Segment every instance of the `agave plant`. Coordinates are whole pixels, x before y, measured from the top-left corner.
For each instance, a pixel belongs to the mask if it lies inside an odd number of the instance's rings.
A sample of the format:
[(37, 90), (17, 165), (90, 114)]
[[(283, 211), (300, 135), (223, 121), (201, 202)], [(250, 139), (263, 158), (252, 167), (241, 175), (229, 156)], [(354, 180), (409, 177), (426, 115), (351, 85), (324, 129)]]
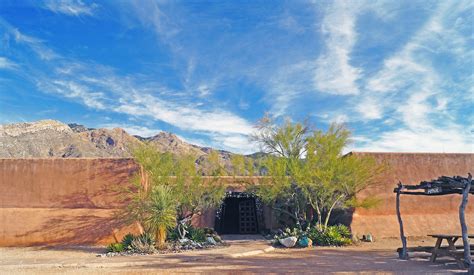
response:
[(158, 185), (153, 187), (150, 195), (149, 206), (146, 219), (145, 220), (145, 225), (149, 232), (154, 233), (157, 247), (161, 249), (165, 247), (166, 235), (167, 230), (176, 227), (176, 216), (177, 214), (175, 197), (169, 187), (162, 185)]
[(131, 240), (130, 246), (130, 250), (136, 253), (142, 253), (151, 254), (155, 252), (155, 241), (152, 236), (147, 233), (143, 233), (135, 237)]

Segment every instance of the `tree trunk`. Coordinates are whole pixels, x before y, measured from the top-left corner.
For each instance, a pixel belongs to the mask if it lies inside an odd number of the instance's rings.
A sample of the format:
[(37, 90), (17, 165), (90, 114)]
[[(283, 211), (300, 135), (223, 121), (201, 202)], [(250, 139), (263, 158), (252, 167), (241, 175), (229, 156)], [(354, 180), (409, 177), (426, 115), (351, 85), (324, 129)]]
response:
[(136, 220), (136, 225), (140, 234), (143, 234), (145, 232), (143, 227), (141, 223), (137, 221)]
[(298, 217), (294, 214), (286, 210), (280, 208), (274, 207), (272, 207), (272, 209), (288, 215), (289, 216), (297, 222), (298, 222)]
[(400, 208), (400, 194), (402, 187), (401, 183), (399, 183), (397, 191), (396, 200), (396, 211), (400, 229), (400, 236), (402, 243), (402, 249), (399, 253), (399, 258), (404, 260), (408, 260), (407, 247), (407, 243), (406, 238), (404, 234), (403, 222), (401, 217)]
[(324, 225), (324, 229), (326, 230), (328, 225), (331, 214), (335, 206), (339, 200), (343, 198), (345, 196), (343, 195), (342, 195), (338, 197), (333, 203), (328, 211), (328, 212), (325, 219)]
[(165, 248), (166, 236), (166, 228), (164, 227), (159, 227), (155, 233), (156, 239), (156, 245), (158, 249), (162, 249)]
[(469, 172), (468, 180), (464, 182), (465, 186), (463, 192), (462, 200), (461, 204), (459, 208), (459, 213), (462, 235), (463, 242), (464, 248), (464, 261), (465, 265), (471, 269), (472, 269), (472, 262), (470, 252), (470, 245), (468, 235), (468, 231), (465, 219), (465, 209), (468, 202), (468, 196), (470, 191), (472, 178), (471, 174)]
[(313, 202), (313, 200), (310, 200), (310, 203), (312, 207), (316, 210), (317, 222), (316, 226), (317, 226), (318, 229), (321, 229), (321, 224), (322, 216), (319, 206), (317, 202), (317, 200), (316, 198), (316, 203)]

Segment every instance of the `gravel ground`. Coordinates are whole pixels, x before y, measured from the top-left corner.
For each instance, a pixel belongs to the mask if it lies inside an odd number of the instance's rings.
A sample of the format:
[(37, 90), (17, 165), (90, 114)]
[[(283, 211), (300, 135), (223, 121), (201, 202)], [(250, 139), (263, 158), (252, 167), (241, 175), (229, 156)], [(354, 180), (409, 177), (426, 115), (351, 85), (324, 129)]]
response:
[[(268, 273), (339, 273), (424, 274), (447, 274), (464, 272), (457, 269), (455, 262), (448, 258), (441, 258), (434, 264), (428, 261), (429, 255), (425, 253), (416, 254), (410, 261), (402, 261), (398, 259), (395, 251), (399, 244), (398, 240), (383, 240), (372, 243), (365, 243), (343, 248), (326, 248), (318, 247), (307, 249), (275, 249), (274, 251), (253, 256), (234, 258), (230, 256), (234, 254), (269, 247), (265, 241), (234, 241), (226, 248), (187, 252), (176, 254), (137, 256), (121, 256), (106, 258), (96, 257), (97, 253), (102, 252), (102, 248), (90, 247), (47, 248), (43, 247), (27, 248), (0, 248), (0, 274), (56, 274), (61, 273), (96, 274), (129, 273), (133, 274), (160, 273)], [(431, 239), (411, 241), (410, 245), (431, 245)]]

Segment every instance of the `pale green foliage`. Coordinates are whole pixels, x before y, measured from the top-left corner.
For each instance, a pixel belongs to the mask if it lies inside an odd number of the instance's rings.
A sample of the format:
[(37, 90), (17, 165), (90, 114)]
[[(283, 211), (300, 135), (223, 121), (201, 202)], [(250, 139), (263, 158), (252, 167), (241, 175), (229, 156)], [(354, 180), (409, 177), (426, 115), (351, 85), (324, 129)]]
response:
[(361, 156), (348, 155), (342, 156), (343, 149), (348, 145), (350, 133), (343, 125), (334, 124), (325, 132), (318, 130), (310, 131), (308, 127), (300, 123), (291, 123), (288, 119), (280, 126), (274, 123), (272, 119), (265, 117), (260, 124), (258, 133), (253, 136), (271, 156), (267, 157), (263, 163), (268, 177), (259, 185), (255, 187), (257, 194), (267, 203), (273, 206), (277, 210), (287, 214), (295, 220), (298, 226), (300, 220), (312, 218), (306, 216), (306, 209), (309, 204), (316, 212), (318, 225), (326, 228), (333, 209), (354, 206), (371, 206), (377, 201), (372, 198), (368, 198), (362, 202), (358, 202), (355, 195), (369, 186), (376, 183), (376, 179), (383, 170), (383, 166), (376, 164), (372, 158)]
[(252, 176), (256, 174), (256, 165), (254, 160), (250, 158), (246, 158), (245, 156), (238, 154), (234, 154), (231, 156), (232, 170), (233, 176)]
[(211, 176), (226, 176), (227, 174), (226, 170), (221, 163), (218, 152), (214, 150), (212, 150), (209, 154), (207, 160), (208, 169), (207, 173)]
[(234, 176), (241, 176), (245, 175), (245, 157), (242, 155), (238, 154), (231, 156), (231, 160), (233, 171)]
[[(358, 204), (355, 195), (369, 186), (375, 184), (377, 178), (384, 169), (384, 165), (377, 165), (373, 158), (361, 156), (357, 156), (350, 154), (342, 156), (342, 151), (348, 144), (350, 135), (350, 131), (341, 125), (334, 124), (325, 132), (319, 131), (315, 131), (312, 137), (308, 139), (307, 146), (307, 156), (305, 162), (305, 174), (302, 183), (302, 187), (308, 198), (311, 205), (317, 212), (319, 224), (327, 227), (330, 216), (334, 208), (344, 208)], [(359, 205), (362, 206), (371, 206), (367, 202)], [(373, 202), (376, 201), (372, 198), (368, 198)]]
[(305, 144), (309, 129), (305, 124), (299, 123), (293, 123), (287, 118), (282, 126), (278, 126), (272, 117), (267, 115), (261, 119), (257, 125), (257, 132), (253, 134), (252, 139), (258, 143), (261, 147), (263, 152), (279, 156), (290, 159), (300, 159), (306, 151)]
[(207, 208), (217, 206), (221, 201), (225, 193), (224, 186), (214, 177), (207, 178), (202, 176), (195, 165), (195, 157), (190, 155), (176, 156), (169, 153), (158, 152), (152, 145), (143, 145), (135, 149), (134, 154), (135, 160), (140, 166), (140, 173), (134, 177), (125, 193), (128, 204), (125, 209), (124, 216), (128, 222), (138, 222), (148, 231), (156, 231), (160, 225), (169, 228), (176, 226), (178, 221), (188, 222), (193, 215), (199, 214)]
[(154, 185), (151, 191), (150, 198), (147, 202), (146, 209), (147, 209), (145, 217), (144, 222), (145, 227), (148, 232), (156, 232), (159, 228), (163, 228), (170, 229), (174, 228), (176, 224), (176, 205), (177, 201), (173, 193), (173, 191), (170, 187), (163, 185)]

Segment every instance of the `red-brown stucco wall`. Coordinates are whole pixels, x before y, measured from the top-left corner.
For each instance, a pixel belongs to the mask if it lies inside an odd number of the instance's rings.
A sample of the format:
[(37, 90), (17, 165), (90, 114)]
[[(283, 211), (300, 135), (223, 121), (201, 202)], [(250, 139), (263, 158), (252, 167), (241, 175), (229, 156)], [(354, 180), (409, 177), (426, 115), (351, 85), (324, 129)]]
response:
[[(114, 215), (120, 206), (118, 190), (129, 182), (130, 177), (137, 169), (137, 165), (130, 159), (0, 159), (0, 246), (13, 246), (97, 243), (103, 244), (111, 242), (128, 232), (137, 230), (134, 226), (124, 227)], [(399, 180), (405, 184), (416, 184), (423, 180), (430, 180), (442, 175), (466, 175), (473, 170), (474, 154), (419, 154), (369, 153), (379, 161), (384, 161), (390, 166), (379, 185), (372, 187), (359, 196), (375, 195), (383, 201), (376, 209), (356, 209), (352, 216), (351, 227), (356, 235), (371, 233), (377, 238), (398, 236), (398, 225), (395, 213), (395, 197), (393, 190)], [(441, 197), (403, 196), (401, 202), (401, 209), (408, 236), (421, 236), (431, 233), (459, 233), (458, 209), (461, 196), (454, 195)], [(196, 225), (214, 227), (214, 211), (208, 211), (202, 218), (194, 221)], [(225, 181), (233, 189), (240, 190), (247, 179), (227, 177)], [(474, 206), (471, 198), (468, 208), (467, 221), (474, 231)], [(267, 212), (265, 223), (272, 223)]]
[[(351, 228), (353, 233), (359, 236), (370, 233), (378, 238), (399, 236), (399, 228), (395, 210), (395, 195), (393, 191), (399, 181), (405, 184), (418, 184), (422, 181), (428, 181), (443, 176), (451, 176), (458, 175), (467, 177), (468, 172), (474, 173), (474, 154), (446, 154), (416, 153), (354, 153), (358, 155), (368, 155), (373, 157), (380, 163), (385, 162), (388, 166), (378, 185), (372, 187), (361, 193), (358, 197), (363, 198), (370, 195), (381, 199), (381, 203), (376, 208), (370, 209), (356, 209), (352, 216)], [(401, 195), (401, 211), (406, 236), (426, 236), (427, 234), (444, 233), (460, 234), (459, 213), (459, 207), (461, 200), (461, 195), (437, 196), (417, 196)], [(474, 231), (474, 198), (470, 197), (466, 217), (469, 229)]]
[(137, 168), (136, 164), (130, 159), (0, 159), (0, 246), (33, 245), (47, 244), (106, 243), (114, 240), (113, 236), (120, 233), (118, 229), (122, 227), (114, 217), (120, 201), (117, 195), (120, 188), (124, 186)]

